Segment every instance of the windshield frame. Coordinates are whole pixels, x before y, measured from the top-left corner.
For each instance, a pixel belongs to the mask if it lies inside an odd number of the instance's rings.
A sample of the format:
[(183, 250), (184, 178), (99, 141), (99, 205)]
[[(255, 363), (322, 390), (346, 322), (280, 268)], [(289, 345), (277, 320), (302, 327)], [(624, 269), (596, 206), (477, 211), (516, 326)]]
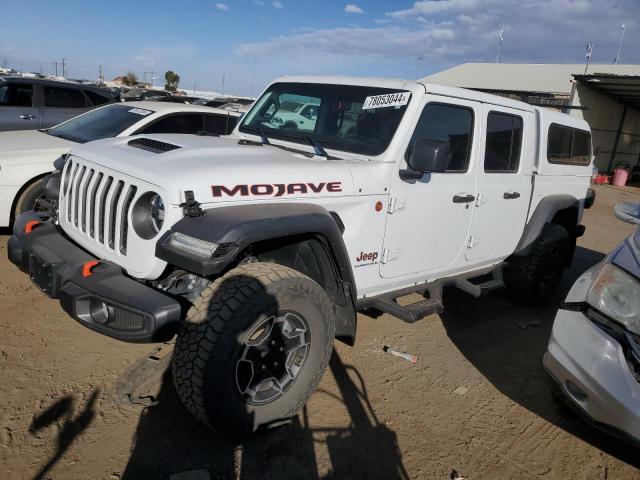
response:
[[(272, 139), (308, 146), (312, 139), (325, 149), (358, 157), (378, 157), (384, 155), (392, 145), (400, 127), (407, 118), (407, 114), (415, 96), (415, 90), (408, 85), (399, 86), (362, 84), (354, 83), (345, 84), (339, 83), (320, 83), (283, 80), (271, 84), (255, 102), (249, 111), (238, 124), (237, 132), (261, 137), (263, 133)], [(335, 91), (338, 98), (343, 94), (346, 98), (353, 95), (357, 98), (358, 89), (364, 89), (366, 95), (362, 100), (363, 104), (367, 97), (402, 93), (407, 95), (405, 102), (393, 108), (401, 110), (393, 121), (392, 127), (386, 137), (380, 137), (381, 144), (378, 149), (362, 139), (351, 139), (335, 134), (324, 134), (306, 130), (290, 130), (270, 127), (270, 120), (261, 114), (274, 105), (273, 95), (288, 94), (292, 96), (316, 96), (322, 99), (318, 107), (317, 119), (321, 116), (324, 102), (326, 108), (326, 96), (331, 94), (331, 88)], [(294, 111), (282, 109), (291, 113), (297, 113), (312, 102), (302, 102)], [(349, 114), (357, 118), (364, 110), (360, 105), (360, 111), (356, 110)], [(340, 100), (346, 103), (360, 104), (356, 100)], [(280, 110), (279, 108), (269, 118), (275, 117)], [(345, 108), (345, 113), (353, 111)]]

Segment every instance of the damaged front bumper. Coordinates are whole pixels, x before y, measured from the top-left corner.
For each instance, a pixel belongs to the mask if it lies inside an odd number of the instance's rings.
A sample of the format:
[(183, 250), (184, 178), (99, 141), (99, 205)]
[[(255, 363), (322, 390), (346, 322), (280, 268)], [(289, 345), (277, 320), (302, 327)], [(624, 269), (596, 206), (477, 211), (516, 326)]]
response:
[(595, 267), (586, 272), (575, 284), (565, 303), (557, 313), (546, 353), (543, 361), (545, 369), (552, 380), (552, 384), (567, 402), (590, 423), (602, 430), (640, 446), (640, 383), (637, 378), (636, 367), (628, 357), (625, 346), (590, 317), (581, 291), (590, 284)]
[(182, 307), (175, 299), (126, 276), (120, 267), (110, 262), (99, 261), (67, 238), (57, 226), (45, 221), (34, 211), (22, 215), (15, 222), (12, 235), (8, 243), (8, 256), (11, 262), (30, 276), (31, 280), (49, 297), (60, 300), (61, 305), (68, 314), (85, 326), (100, 333), (123, 341), (141, 343), (166, 341), (174, 336), (182, 316)]

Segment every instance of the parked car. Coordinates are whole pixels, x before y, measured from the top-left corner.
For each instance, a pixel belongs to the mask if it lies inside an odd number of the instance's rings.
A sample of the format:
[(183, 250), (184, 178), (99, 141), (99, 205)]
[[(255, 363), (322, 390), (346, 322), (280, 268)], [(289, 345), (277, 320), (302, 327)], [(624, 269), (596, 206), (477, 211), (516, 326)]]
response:
[(217, 97), (213, 99), (202, 99), (197, 102), (199, 104), (214, 107), (219, 107), (225, 104), (233, 103), (242, 105), (247, 106), (251, 105), (254, 101), (253, 99), (245, 99), (233, 97)]
[(18, 77), (1, 77), (0, 82), (0, 131), (49, 128), (96, 107), (117, 100), (115, 96), (108, 90), (66, 82)]
[(129, 90), (121, 95), (121, 100), (126, 102), (131, 101), (156, 100), (166, 98), (171, 96), (171, 93), (166, 91), (161, 90), (147, 89), (139, 89), (136, 88)]
[(197, 102), (203, 99), (199, 98), (201, 97), (184, 96), (173, 95), (165, 97), (155, 100), (157, 101), (164, 102), (183, 103), (192, 104), (196, 104), (201, 105)]
[(544, 365), (551, 379), (554, 391), (592, 425), (606, 432), (631, 441), (640, 447), (640, 204), (622, 203), (615, 206), (614, 212), (616, 217), (626, 222), (637, 225), (636, 231), (614, 249), (603, 261), (589, 269), (577, 279), (557, 313), (547, 351), (544, 357)]
[[(345, 77), (282, 77), (268, 87), (229, 137), (211, 138), (181, 135), (139, 135), (126, 139), (108, 139), (74, 147), (48, 178), (44, 188), (49, 210), (25, 213), (15, 222), (7, 256), (74, 319), (96, 332), (129, 342), (162, 342), (177, 335), (172, 360), (172, 376), (178, 395), (189, 410), (206, 425), (237, 434), (266, 427), (295, 414), (316, 388), (328, 363), (335, 339), (354, 344), (358, 311), (385, 312), (411, 324), (443, 309), (442, 287), (451, 285), (477, 297), (504, 286), (517, 301), (542, 303), (551, 296), (575, 249), (583, 209), (589, 205), (592, 164), (589, 124), (575, 117), (486, 93), (419, 82)], [(284, 103), (295, 101), (320, 108), (314, 130), (289, 130), (270, 122)], [(407, 304), (396, 300), (413, 292), (420, 300)], [(356, 118), (353, 124), (343, 122), (347, 111)]]
[(124, 137), (136, 134), (175, 133), (220, 135), (230, 134), (242, 114), (208, 107), (178, 104), (151, 102), (134, 102), (125, 104), (117, 103), (103, 106), (49, 129), (4, 132), (0, 132), (0, 226), (8, 226), (16, 216), (32, 208), (36, 199), (42, 195), (42, 177), (52, 170), (52, 164), (55, 159), (67, 153), (74, 145), (111, 137)]
[(277, 113), (270, 117), (269, 122), (281, 129), (298, 130), (296, 129), (313, 131), (314, 130), (319, 110), (319, 105), (313, 104), (294, 104), (293, 109), (279, 109)]

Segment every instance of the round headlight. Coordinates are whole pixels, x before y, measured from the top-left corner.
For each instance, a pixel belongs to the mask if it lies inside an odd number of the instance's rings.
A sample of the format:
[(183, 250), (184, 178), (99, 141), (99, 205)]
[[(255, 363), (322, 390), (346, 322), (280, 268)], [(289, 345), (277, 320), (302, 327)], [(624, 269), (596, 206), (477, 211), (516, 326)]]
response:
[(165, 215), (165, 211), (164, 204), (162, 199), (159, 194), (154, 194), (151, 198), (149, 204), (151, 219), (152, 228), (158, 233), (162, 227), (164, 222)]
[(161, 196), (154, 192), (146, 192), (138, 198), (133, 207), (132, 212), (132, 225), (136, 233), (143, 239), (149, 239), (153, 238), (159, 233), (163, 226), (165, 217), (165, 209), (164, 202)]

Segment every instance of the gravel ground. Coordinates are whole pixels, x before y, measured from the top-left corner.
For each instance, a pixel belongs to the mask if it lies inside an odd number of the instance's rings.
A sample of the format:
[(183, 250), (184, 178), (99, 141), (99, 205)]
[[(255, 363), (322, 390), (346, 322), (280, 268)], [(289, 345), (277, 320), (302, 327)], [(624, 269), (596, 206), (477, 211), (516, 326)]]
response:
[[(176, 473), (205, 468), (213, 479), (449, 479), (453, 468), (469, 479), (640, 479), (640, 457), (637, 450), (593, 430), (551, 400), (541, 363), (556, 309), (574, 279), (631, 232), (631, 227), (614, 219), (611, 206), (622, 199), (640, 201), (640, 193), (599, 186), (596, 206), (585, 215), (587, 233), (580, 241), (573, 268), (566, 273), (555, 299), (547, 305), (529, 308), (512, 305), (501, 292), (476, 300), (456, 291), (445, 292), (445, 312), (410, 326), (386, 314), (376, 320), (360, 315), (357, 344), (352, 348), (338, 344), (320, 388), (290, 425), (242, 442), (212, 433), (193, 420), (179, 402), (166, 369), (172, 346), (129, 345), (95, 334), (67, 317), (56, 301), (49, 300), (6, 260), (6, 236), (0, 238), (0, 373), (2, 380), (0, 406), (0, 476), (4, 479), (43, 478), (68, 479), (162, 479)], [(381, 351), (384, 344), (415, 355), (420, 359), (415, 365)], [(136, 402), (124, 401), (127, 394)]]

